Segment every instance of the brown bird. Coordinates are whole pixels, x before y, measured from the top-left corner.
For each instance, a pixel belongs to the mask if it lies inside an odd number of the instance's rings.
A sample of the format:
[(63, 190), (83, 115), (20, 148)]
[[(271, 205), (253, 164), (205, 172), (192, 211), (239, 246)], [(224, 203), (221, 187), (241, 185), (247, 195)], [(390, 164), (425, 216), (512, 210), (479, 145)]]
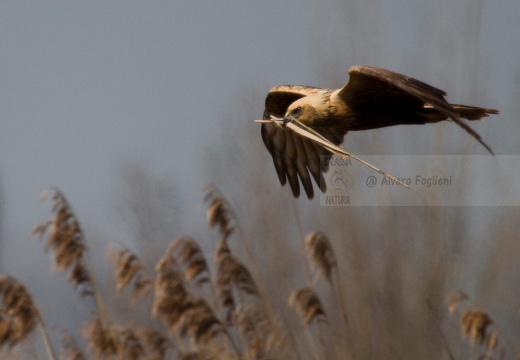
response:
[[(288, 85), (276, 86), (267, 93), (263, 119), (283, 118), (283, 124), (296, 120), (313, 129), (337, 146), (341, 144), (345, 134), (349, 131), (369, 130), (395, 125), (424, 124), (450, 120), (456, 123), (474, 137), (493, 155), (491, 148), (482, 140), (481, 136), (460, 119), (478, 120), (491, 114), (499, 114), (498, 110), (461, 105), (449, 104), (445, 99), (445, 92), (420, 81), (388, 70), (365, 66), (354, 66), (349, 69), (350, 80), (342, 89), (332, 90), (308, 86)], [(313, 198), (314, 194), (310, 173), (323, 193), (327, 188), (322, 174), (328, 169), (320, 160), (320, 156), (330, 156), (330, 151), (285, 127), (270, 123), (263, 123), (261, 130), (262, 138), (273, 159), (277, 174), (282, 185), (288, 180), (294, 196), (298, 197), (300, 193), (299, 178), (309, 199)]]

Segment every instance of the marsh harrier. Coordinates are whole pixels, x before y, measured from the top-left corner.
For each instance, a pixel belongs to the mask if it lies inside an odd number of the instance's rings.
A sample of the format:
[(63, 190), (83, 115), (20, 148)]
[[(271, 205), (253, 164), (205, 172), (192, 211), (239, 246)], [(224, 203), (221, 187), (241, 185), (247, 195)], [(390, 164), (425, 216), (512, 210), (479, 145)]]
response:
[(475, 138), (491, 153), (491, 149), (474, 130), (460, 119), (478, 120), (491, 114), (498, 114), (498, 110), (447, 103), (445, 92), (413, 78), (383, 69), (365, 66), (354, 66), (349, 69), (350, 80), (343, 88), (335, 90), (306, 86), (288, 85), (276, 86), (268, 92), (265, 102), (264, 119), (282, 118), (281, 126), (274, 123), (264, 122), (261, 129), (262, 138), (273, 159), (276, 171), (282, 186), (288, 180), (294, 196), (298, 197), (300, 193), (299, 178), (309, 199), (315, 196), (310, 174), (323, 192), (326, 188), (323, 174), (327, 167), (320, 163), (320, 156), (332, 154), (329, 150), (319, 144), (291, 130), (286, 125), (291, 122), (298, 122), (311, 129), (335, 145), (341, 144), (345, 134), (349, 131), (367, 130), (399, 125), (435, 123), (445, 120), (453, 121)]

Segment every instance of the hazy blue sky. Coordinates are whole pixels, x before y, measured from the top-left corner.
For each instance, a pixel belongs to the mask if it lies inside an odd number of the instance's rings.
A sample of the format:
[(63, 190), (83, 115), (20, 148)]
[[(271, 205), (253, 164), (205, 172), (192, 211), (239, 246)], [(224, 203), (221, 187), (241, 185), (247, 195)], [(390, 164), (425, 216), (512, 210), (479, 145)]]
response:
[[(94, 208), (107, 207), (107, 197), (116, 191), (115, 174), (122, 162), (138, 157), (161, 173), (174, 173), (183, 189), (194, 192), (208, 180), (197, 179), (199, 172), (197, 161), (203, 154), (203, 145), (219, 126), (222, 110), (252, 81), (261, 77), (266, 84), (306, 80), (308, 68), (309, 6), (304, 2), (175, 1), (167, 2), (15, 2), (0, 2), (0, 53), (1, 59), (0, 126), (0, 166), (7, 191), (8, 224), (35, 223), (38, 193), (50, 184), (63, 190), (83, 216), (101, 219), (88, 213)], [(286, 21), (298, 18), (298, 26)]]
[[(477, 33), (470, 33), (457, 25), (468, 1), (437, 1), (424, 5), (411, 1), (391, 1), (374, 8), (378, 2), (333, 2), (336, 8), (355, 13), (357, 28), (344, 23), (344, 17), (327, 10), (327, 2), (300, 1), (125, 1), (100, 2), (1, 1), (0, 6), (0, 162), (6, 201), (6, 221), (9, 235), (26, 234), (32, 226), (48, 216), (48, 206), (36, 203), (40, 193), (47, 186), (57, 186), (67, 195), (83, 221), (104, 229), (112, 219), (111, 203), (118, 189), (116, 174), (121, 164), (138, 158), (156, 172), (174, 176), (178, 187), (187, 199), (194, 199), (188, 206), (199, 206), (199, 187), (212, 180), (205, 177), (202, 160), (210, 150), (218, 154), (219, 148), (209, 149), (206, 143), (215, 144), (223, 116), (227, 116), (238, 96), (251, 85), (267, 88), (282, 83), (329, 85), (320, 76), (317, 63), (328, 57), (328, 49), (335, 46), (342, 48), (330, 53), (330, 58), (345, 54), (343, 59), (328, 59), (331, 63), (344, 65), (345, 77), (336, 81), (340, 84), (347, 80), (347, 69), (357, 62), (401, 71), (448, 90), (451, 100), (462, 103), (472, 99), (502, 110), (502, 115), (492, 120), (495, 125), (482, 125), (478, 129), (498, 154), (520, 153), (517, 138), (509, 125), (518, 121), (512, 92), (518, 85), (520, 58), (520, 2), (512, 0), (483, 3), (482, 18), (471, 20)], [(464, 64), (476, 62), (475, 53), (479, 59), (477, 84), (486, 84), (485, 89), (460, 87)], [(480, 36), (477, 49), (470, 58), (458, 48), (461, 36)], [(446, 47), (432, 48), (421, 40), (438, 34)], [(456, 61), (458, 67), (438, 77), (439, 58), (447, 66)], [(376, 24), (366, 22), (375, 10), (383, 22)], [(233, 118), (232, 123), (248, 122), (255, 127), (250, 118)], [(266, 151), (258, 162), (271, 162)], [(260, 117), (264, 97), (257, 98)], [(365, 46), (363, 52), (346, 44)], [(356, 149), (355, 135), (351, 144)]]

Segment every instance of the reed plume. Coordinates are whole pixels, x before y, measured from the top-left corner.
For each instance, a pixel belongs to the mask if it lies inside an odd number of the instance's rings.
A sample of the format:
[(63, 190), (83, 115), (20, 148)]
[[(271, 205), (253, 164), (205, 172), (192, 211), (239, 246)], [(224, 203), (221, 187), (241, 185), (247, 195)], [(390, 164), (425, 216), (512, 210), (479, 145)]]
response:
[(205, 257), (200, 247), (196, 241), (189, 237), (185, 236), (181, 236), (174, 240), (171, 246), (172, 251), (176, 252), (179, 262), (184, 265), (185, 269), (184, 272), (186, 280), (189, 281), (195, 279), (198, 285), (209, 282), (210, 278), (209, 268)]
[(461, 318), (461, 330), (464, 337), (469, 335), (470, 342), (473, 347), (477, 342), (482, 345), (489, 335), (487, 331), (488, 327), (492, 324), (491, 318), (485, 313), (481, 311), (477, 310), (470, 310), (462, 313)]
[(108, 358), (117, 355), (118, 349), (118, 344), (115, 335), (115, 329), (106, 329), (103, 325), (100, 319), (92, 319), (87, 325), (83, 327), (83, 337), (89, 340), (88, 346), (93, 350), (97, 358), (107, 357)]
[(258, 295), (258, 290), (252, 276), (246, 266), (230, 253), (226, 240), (222, 239), (218, 249), (215, 262), (217, 267), (217, 286), (224, 288), (233, 285), (239, 290), (250, 295)]
[(199, 351), (195, 352), (190, 352), (179, 355), (175, 360), (210, 360), (227, 359), (215, 355), (206, 351)]
[(234, 217), (226, 200), (220, 193), (216, 187), (212, 184), (204, 186), (203, 190), (207, 191), (203, 201), (207, 204), (207, 222), (210, 228), (218, 227), (222, 237), (226, 238), (234, 231), (234, 227), (231, 223), (231, 221)]
[(230, 335), (224, 327), (207, 302), (203, 298), (195, 296), (189, 293), (184, 284), (182, 275), (179, 270), (179, 265), (173, 255), (181, 242), (173, 242), (168, 248), (166, 252), (157, 263), (156, 270), (155, 293), (152, 313), (154, 317), (159, 318), (167, 324), (171, 333), (176, 332), (182, 337), (187, 337), (194, 341), (198, 344), (203, 343), (213, 343), (214, 338), (219, 334), (224, 334), (228, 339), (234, 351), (238, 354), (240, 354)]
[(224, 313), (223, 317), (227, 325), (232, 325), (232, 319), (233, 313), (236, 307), (236, 304), (231, 286), (219, 286), (218, 289), (218, 304), (220, 308)]
[(326, 236), (319, 232), (315, 231), (308, 234), (304, 242), (306, 251), (308, 252), (312, 260), (328, 281), (331, 281), (331, 275), (332, 269), (337, 266), (337, 262), (330, 242)]
[(140, 339), (135, 332), (129, 325), (121, 330), (118, 334), (118, 343), (117, 341), (118, 349), (118, 356), (120, 359), (137, 360), (145, 356), (145, 351)]
[[(75, 288), (81, 288), (81, 292), (82, 296), (93, 295), (91, 274), (86, 267), (84, 260), (84, 256), (86, 249), (83, 233), (80, 225), (66, 197), (58, 190), (55, 189), (49, 200), (53, 203), (52, 210), (54, 217), (52, 220), (44, 222), (36, 226), (31, 233), (34, 235), (38, 235), (40, 239), (47, 233), (46, 249), (53, 249), (54, 263), (58, 270), (64, 272), (70, 270), (69, 276), (69, 280)], [(49, 195), (49, 191), (43, 191), (41, 198), (43, 202)]]
[(293, 292), (289, 299), (289, 304), (297, 309), (304, 320), (305, 324), (309, 324), (315, 320), (317, 321), (324, 320), (326, 316), (325, 311), (319, 298), (313, 289), (309, 287), (304, 287)]
[(216, 282), (218, 295), (219, 305), (224, 314), (224, 319), (230, 325), (232, 321), (232, 315), (236, 307), (236, 302), (233, 291), (233, 287), (239, 291), (249, 295), (253, 295), (258, 296), (258, 290), (254, 280), (249, 271), (237, 258), (233, 256), (228, 246), (226, 238), (223, 237), (219, 242), (215, 254), (216, 276)]
[(262, 331), (266, 329), (266, 322), (261, 313), (256, 309), (251, 306), (239, 306), (234, 313), (234, 322), (239, 333), (246, 341), (246, 346), (248, 357), (254, 359), (259, 359), (265, 357), (264, 344), (264, 335), (268, 335), (266, 331)]
[[(341, 285), (341, 281), (337, 278), (337, 267), (338, 265), (332, 245), (327, 237), (322, 232), (314, 231), (307, 235), (304, 241), (304, 248), (306, 253), (308, 254), (318, 270), (326, 279), (336, 294), (337, 300), (341, 310), (341, 314), (345, 327), (345, 334), (346, 342), (341, 342), (347, 346), (347, 350), (350, 354), (350, 358), (355, 359), (354, 343), (352, 339), (350, 322), (344, 297)], [(336, 269), (336, 278), (333, 277), (333, 270)]]
[(191, 295), (184, 305), (184, 311), (181, 318), (181, 323), (179, 328), (181, 336), (188, 336), (195, 340), (196, 343), (205, 342), (210, 342), (220, 333), (225, 333), (224, 329), (221, 323), (205, 300)]
[[(464, 305), (460, 311), (460, 328), (463, 339), (469, 336), (469, 342), (471, 347), (478, 345), (485, 349), (486, 354), (485, 357), (490, 358), (491, 354), (495, 351), (501, 354), (505, 353), (505, 349), (500, 338), (498, 329), (489, 315), (483, 311), (471, 307), (471, 305)], [(457, 291), (449, 295), (447, 301), (450, 314), (454, 313), (462, 303), (470, 301), (468, 295), (461, 291)]]
[(189, 294), (182, 283), (182, 276), (176, 271), (172, 271), (168, 272), (163, 268), (157, 278), (155, 288), (155, 299), (153, 307), (153, 315), (163, 320), (169, 327), (170, 333), (179, 330), (181, 336), (189, 336), (198, 342), (202, 339), (207, 339), (212, 337), (223, 329), (220, 322), (213, 313), (209, 305), (202, 299)]
[[(49, 199), (53, 203), (52, 210), (54, 216), (52, 220), (37, 225), (32, 232), (33, 235), (38, 235), (40, 239), (47, 233), (46, 248), (52, 248), (54, 255), (55, 266), (61, 271), (69, 271), (68, 279), (73, 285), (75, 289), (80, 289), (81, 297), (93, 296), (99, 316), (98, 320), (92, 322), (85, 334), (96, 337), (90, 337), (92, 347), (100, 354), (112, 354), (116, 341), (102, 298), (93, 273), (91, 264), (86, 257), (87, 251), (84, 235), (79, 222), (66, 197), (59, 190), (53, 189)], [(40, 199), (44, 200), (49, 197), (49, 192), (44, 190)]]
[[(326, 316), (325, 311), (319, 298), (315, 291), (310, 287), (304, 287), (294, 291), (293, 291), (289, 298), (288, 305), (295, 307), (300, 315), (305, 325), (305, 331), (308, 341), (310, 347), (315, 359), (326, 358), (325, 351), (326, 348), (323, 339), (319, 325), (320, 322), (326, 320)], [(310, 330), (310, 326), (314, 321), (318, 327), (320, 341), (322, 345), (322, 355), (320, 355)]]
[(282, 358), (288, 358), (287, 350), (288, 344), (286, 336), (279, 328), (270, 324), (264, 313), (254, 306), (248, 305), (241, 305), (234, 311), (234, 323), (241, 337), (245, 339), (246, 343), (247, 357), (251, 359)]
[(177, 268), (177, 263), (168, 250), (159, 261), (156, 266), (156, 277), (154, 287), (154, 298), (152, 314), (155, 318), (159, 318), (168, 325), (171, 332), (175, 331), (185, 310), (185, 304), (189, 296), (189, 294), (184, 285), (183, 278)]
[[(264, 282), (259, 270), (256, 257), (248, 240), (231, 206), (215, 185), (209, 184), (203, 188), (207, 192), (204, 201), (208, 205), (207, 216), (208, 223), (211, 228), (218, 227), (220, 232), (220, 239), (215, 256), (215, 262), (217, 269), (216, 281), (217, 285), (220, 307), (226, 311), (225, 319), (228, 324), (231, 322), (231, 315), (236, 304), (233, 293), (233, 286), (243, 293), (257, 296), (264, 304), (264, 308), (268, 316), (268, 321), (273, 328), (277, 327), (278, 323)], [(254, 274), (254, 278), (249, 271), (237, 258), (232, 255), (227, 242), (230, 236), (236, 229), (240, 236), (240, 243), (247, 255), (247, 260), (249, 267)], [(256, 278), (257, 282), (252, 279)]]
[(24, 340), (33, 330), (38, 321), (39, 314), (26, 287), (9, 276), (0, 275), (0, 295), (2, 299), (0, 314), (0, 346), (7, 346), (11, 347)]
[(217, 269), (217, 278), (215, 281), (217, 284), (217, 289), (220, 307), (228, 312), (226, 317), (227, 321), (231, 321), (232, 312), (235, 308), (235, 302), (233, 294), (233, 290), (230, 283), (225, 286), (221, 281), (220, 286), (217, 281), (218, 277), (218, 273), (219, 263), (224, 257), (231, 255), (231, 251), (228, 245), (226, 237), (222, 237), (219, 241), (216, 249), (214, 255), (214, 263)]
[(116, 270), (115, 278), (116, 282), (116, 289), (119, 293), (121, 291), (133, 281), (132, 289), (131, 302), (135, 301), (139, 297), (146, 298), (152, 289), (153, 285), (153, 281), (146, 275), (144, 267), (137, 255), (128, 249), (123, 248), (117, 249), (113, 248), (109, 250), (109, 256), (111, 259)]
[(160, 332), (150, 327), (143, 327), (137, 331), (137, 336), (139, 337), (140, 341), (144, 348), (146, 353), (150, 358), (158, 360), (161, 359), (165, 359), (166, 354), (168, 349), (172, 347), (172, 344), (170, 340)]
[(0, 310), (0, 347), (8, 346), (10, 350), (14, 346), (28, 337), (33, 331), (37, 324), (41, 332), (48, 357), (51, 360), (56, 360), (55, 352), (40, 314), (33, 301), (33, 300), (26, 287), (10, 276), (0, 275), (0, 297), (2, 298)]
[(60, 359), (65, 360), (86, 360), (86, 357), (78, 345), (76, 339), (69, 333), (65, 333), (61, 340), (61, 344), (62, 346), (60, 355)]
[(231, 251), (227, 243), (227, 239), (224, 237), (222, 237), (217, 246), (214, 257), (214, 261), (217, 269), (217, 275), (216, 284), (218, 300), (219, 309), (225, 313), (223, 317), (227, 325), (232, 325), (232, 318), (234, 310), (235, 310), (236, 304), (231, 283), (231, 281), (224, 281), (221, 278), (219, 283), (219, 277), (223, 277), (220, 273), (220, 261), (224, 258), (231, 255)]
[(176, 360), (206, 360), (200, 354), (192, 352), (184, 354), (183, 354), (176, 358)]

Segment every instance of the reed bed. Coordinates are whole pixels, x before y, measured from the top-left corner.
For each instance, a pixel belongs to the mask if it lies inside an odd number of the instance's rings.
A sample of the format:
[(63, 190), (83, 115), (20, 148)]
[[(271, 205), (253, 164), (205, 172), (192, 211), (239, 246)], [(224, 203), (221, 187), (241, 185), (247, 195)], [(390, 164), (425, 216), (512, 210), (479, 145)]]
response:
[[(277, 310), (270, 304), (280, 294), (268, 291), (257, 262), (249, 259), (255, 257), (250, 243), (245, 240), (239, 221), (227, 200), (214, 186), (207, 186), (206, 190), (207, 224), (217, 232), (212, 261), (208, 260), (199, 242), (188, 236), (175, 237), (157, 259), (154, 269), (147, 269), (136, 252), (124, 247), (110, 247), (107, 253), (113, 269), (112, 293), (126, 301), (130, 309), (125, 316), (125, 323), (117, 322), (101, 293), (94, 269), (91, 264), (88, 244), (79, 221), (67, 199), (58, 189), (47, 192), (44, 197), (51, 202), (52, 219), (36, 226), (32, 233), (45, 241), (45, 249), (52, 251), (55, 269), (68, 274), (68, 282), (77, 290), (82, 302), (91, 302), (94, 310), (80, 327), (83, 338), (78, 340), (69, 331), (61, 329), (61, 344), (53, 344), (37, 307), (27, 288), (11, 276), (0, 275), (0, 345), (9, 354), (11, 349), (34, 341), (36, 327), (47, 351), (38, 358), (61, 359), (74, 360), (91, 359), (241, 359), (245, 360), (276, 359), (367, 359), (367, 353), (362, 351), (356, 325), (351, 318), (356, 311), (340, 272), (340, 260), (330, 239), (323, 232), (312, 231), (301, 240), (302, 256), (307, 268), (305, 283), (294, 287), (285, 301), (287, 308)], [(444, 355), (447, 359), (495, 359), (518, 358), (516, 346), (486, 311), (474, 307), (466, 293), (460, 291), (449, 294), (443, 311), (428, 300), (433, 326), (437, 329)], [(147, 320), (143, 322), (133, 317), (133, 310), (147, 307)], [(453, 341), (452, 331), (457, 325), (460, 329), (460, 342)], [(246, 248), (244, 260), (234, 252), (235, 247)], [(290, 322), (291, 318), (300, 320), (298, 325)]]

